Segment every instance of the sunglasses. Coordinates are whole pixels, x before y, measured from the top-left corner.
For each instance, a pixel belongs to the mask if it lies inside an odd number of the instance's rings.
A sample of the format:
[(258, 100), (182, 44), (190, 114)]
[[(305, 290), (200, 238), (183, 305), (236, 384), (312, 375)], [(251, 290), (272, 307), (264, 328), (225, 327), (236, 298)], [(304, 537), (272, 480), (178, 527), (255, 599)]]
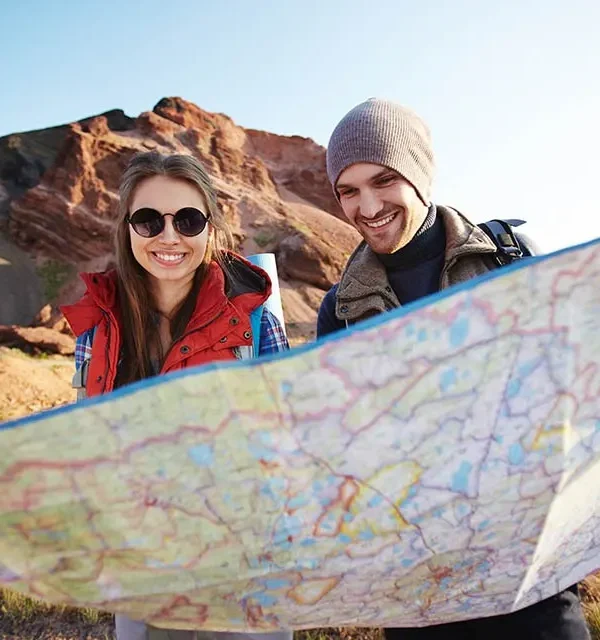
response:
[(205, 228), (209, 218), (201, 211), (193, 207), (186, 207), (179, 210), (174, 214), (170, 213), (162, 214), (157, 210), (150, 208), (142, 208), (137, 210), (132, 214), (126, 217), (126, 222), (131, 225), (134, 231), (139, 235), (146, 238), (154, 237), (162, 233), (165, 227), (165, 218), (170, 215), (173, 219), (173, 225), (176, 231), (183, 236), (192, 237), (200, 234)]

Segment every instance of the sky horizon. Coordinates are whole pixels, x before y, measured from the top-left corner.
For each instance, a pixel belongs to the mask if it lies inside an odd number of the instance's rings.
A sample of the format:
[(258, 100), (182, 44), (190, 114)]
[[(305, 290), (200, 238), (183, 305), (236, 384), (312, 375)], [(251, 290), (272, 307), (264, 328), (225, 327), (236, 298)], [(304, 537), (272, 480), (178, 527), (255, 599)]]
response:
[(432, 0), (417, 7), (407, 2), (343, 0), (251, 4), (236, 0), (212, 6), (187, 0), (173, 0), (167, 6), (157, 0), (126, 4), (107, 0), (100, 7), (82, 6), (71, 0), (63, 0), (57, 8), (37, 0), (27, 0), (0, 11), (6, 35), (0, 43), (0, 58), (5, 61), (3, 85), (6, 89), (0, 108), (0, 136), (67, 123), (116, 108), (133, 117), (151, 109), (163, 97), (180, 96), (206, 110), (226, 114), (242, 127), (311, 138), (325, 147), (336, 122), (356, 104), (374, 95), (395, 100), (417, 111), (431, 128), (437, 168), (433, 192), (435, 201), (456, 207), (478, 222), (497, 217), (527, 219), (526, 231), (546, 252), (600, 237), (600, 213), (595, 192), (595, 150), (600, 147), (600, 82), (597, 71), (600, 61), (600, 4), (592, 0), (574, 0), (566, 6), (559, 0), (508, 0), (500, 6), (484, 6), (476, 0), (458, 0), (453, 4)]

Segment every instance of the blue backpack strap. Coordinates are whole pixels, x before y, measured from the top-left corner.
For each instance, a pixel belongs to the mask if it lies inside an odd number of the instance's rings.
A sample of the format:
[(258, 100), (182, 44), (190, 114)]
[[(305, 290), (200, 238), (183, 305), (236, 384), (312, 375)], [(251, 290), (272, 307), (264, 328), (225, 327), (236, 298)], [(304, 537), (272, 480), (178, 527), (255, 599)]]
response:
[(260, 346), (261, 328), (264, 305), (261, 305), (251, 313), (250, 318), (251, 327), (253, 338), (253, 357), (258, 357), (259, 353)]

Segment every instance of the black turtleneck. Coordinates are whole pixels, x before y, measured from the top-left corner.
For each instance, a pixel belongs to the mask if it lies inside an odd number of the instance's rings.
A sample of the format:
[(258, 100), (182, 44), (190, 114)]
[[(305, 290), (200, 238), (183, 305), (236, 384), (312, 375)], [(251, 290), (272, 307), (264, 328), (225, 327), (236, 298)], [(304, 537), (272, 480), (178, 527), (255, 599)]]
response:
[(401, 303), (403, 305), (438, 291), (440, 278), (444, 263), (444, 258), (446, 239), (443, 221), (436, 213), (436, 206), (432, 204), (422, 225), (413, 239), (405, 246), (391, 254), (376, 254), (385, 267), (390, 285)]

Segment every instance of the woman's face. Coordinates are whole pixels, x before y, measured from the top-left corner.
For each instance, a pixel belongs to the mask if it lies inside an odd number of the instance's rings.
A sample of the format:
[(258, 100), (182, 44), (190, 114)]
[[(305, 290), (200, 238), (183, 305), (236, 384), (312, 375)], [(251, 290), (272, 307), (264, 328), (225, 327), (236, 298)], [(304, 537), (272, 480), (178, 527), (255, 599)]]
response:
[[(190, 237), (179, 234), (173, 227), (173, 216), (165, 216), (165, 228), (159, 235), (149, 238), (141, 237), (129, 224), (129, 229), (132, 252), (136, 260), (154, 279), (163, 283), (169, 282), (180, 285), (193, 280), (195, 272), (204, 259), (210, 232), (209, 223), (200, 234)], [(130, 215), (142, 208), (151, 208), (163, 214), (174, 214), (184, 207), (193, 207), (208, 215), (207, 203), (202, 193), (187, 181), (164, 176), (153, 176), (142, 181), (135, 190), (129, 211)]]

